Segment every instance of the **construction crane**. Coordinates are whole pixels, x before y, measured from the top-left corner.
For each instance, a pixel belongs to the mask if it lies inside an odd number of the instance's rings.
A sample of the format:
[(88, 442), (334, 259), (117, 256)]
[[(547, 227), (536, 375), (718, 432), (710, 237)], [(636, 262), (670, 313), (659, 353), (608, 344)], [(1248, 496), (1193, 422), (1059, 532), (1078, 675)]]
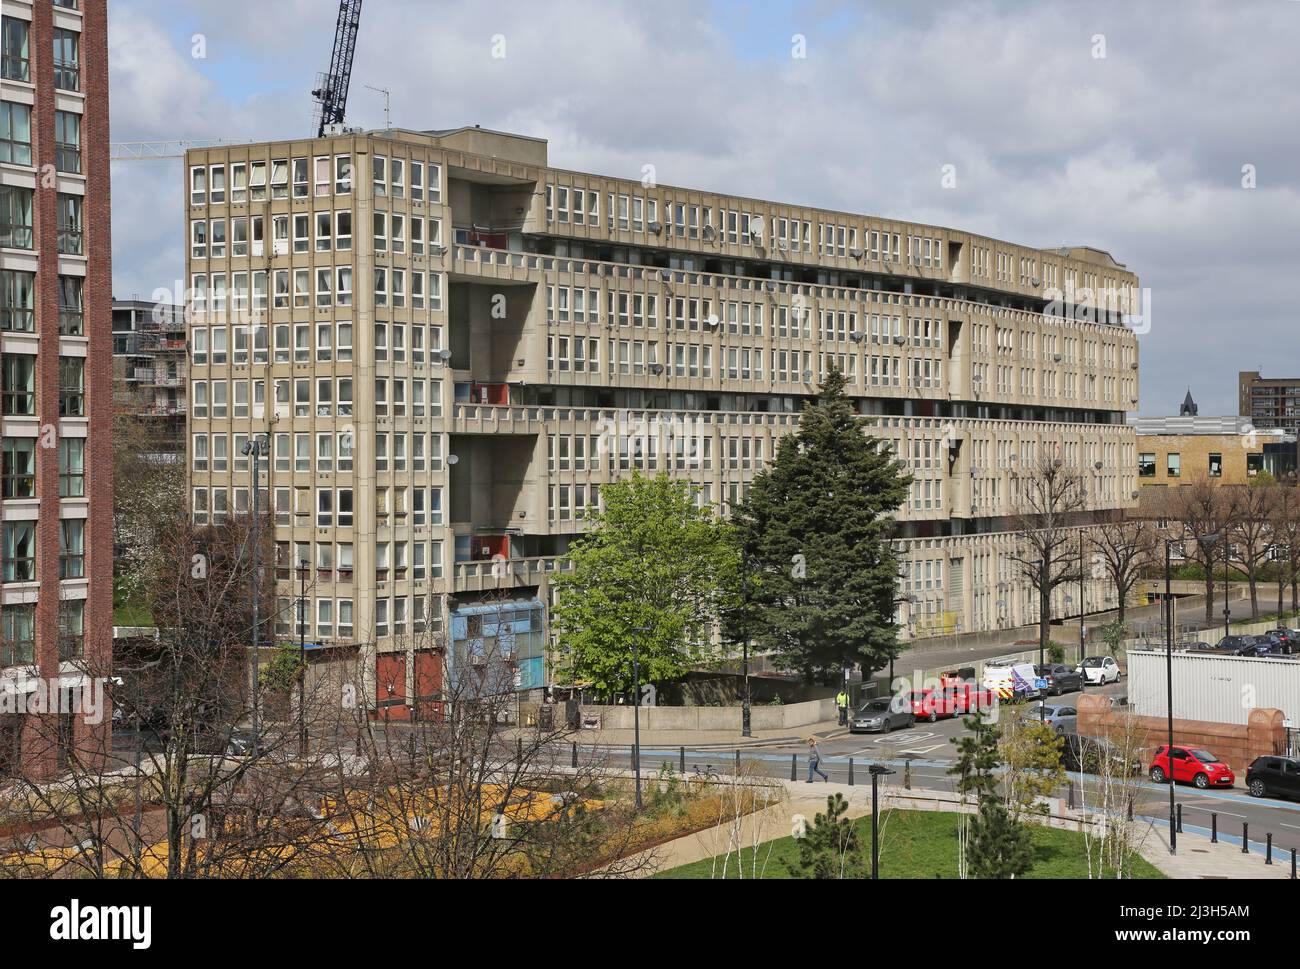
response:
[(111, 142), (111, 160), (153, 160), (183, 157), (188, 150), (218, 147), (225, 144), (235, 143), (224, 139), (197, 139), (193, 140), (174, 140), (150, 142)]
[(328, 74), (318, 75), (316, 89), (312, 91), (313, 97), (319, 102), (318, 137), (324, 137), (328, 127), (343, 124), (344, 120), (362, 5), (362, 0), (341, 0), (336, 28), (335, 41)]

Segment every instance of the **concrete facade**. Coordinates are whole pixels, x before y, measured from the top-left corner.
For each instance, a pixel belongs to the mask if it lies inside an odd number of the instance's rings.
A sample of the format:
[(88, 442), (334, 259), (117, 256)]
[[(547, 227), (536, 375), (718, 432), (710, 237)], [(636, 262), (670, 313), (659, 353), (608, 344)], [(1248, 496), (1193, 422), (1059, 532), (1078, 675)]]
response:
[[(251, 435), (266, 435), (272, 448), (261, 479), (275, 517), (280, 554), (279, 634), (295, 630), (296, 565), (311, 562), (311, 639), (407, 656), (405, 697), (413, 694), (422, 662), (456, 664), (457, 649), (477, 650), (503, 627), (473, 610), (489, 599), (548, 602), (548, 580), (606, 483), (637, 469), (689, 479), (708, 502), (724, 508), (741, 497), (833, 362), (847, 373), (851, 395), (916, 478), (897, 533), (907, 568), (899, 620), (912, 637), (1021, 625), (1036, 618), (1036, 602), (1009, 562), (1018, 472), (1053, 454), (1088, 477), (1088, 520), (1110, 519), (1136, 500), (1136, 447), (1123, 417), (1137, 404), (1137, 343), (1122, 319), (1135, 311), (1137, 278), (1107, 254), (1088, 248), (1040, 250), (955, 230), (548, 168), (544, 140), (466, 128), (439, 132), (393, 131), (190, 151), (185, 168), (191, 378), (187, 441), (192, 505), (199, 521), (248, 510), (251, 470), (239, 450)], [(549, 683), (542, 655), (496, 643), (521, 663), (521, 690)], [(1106, 584), (1094, 579), (1087, 590), (1089, 610), (1113, 605)]]

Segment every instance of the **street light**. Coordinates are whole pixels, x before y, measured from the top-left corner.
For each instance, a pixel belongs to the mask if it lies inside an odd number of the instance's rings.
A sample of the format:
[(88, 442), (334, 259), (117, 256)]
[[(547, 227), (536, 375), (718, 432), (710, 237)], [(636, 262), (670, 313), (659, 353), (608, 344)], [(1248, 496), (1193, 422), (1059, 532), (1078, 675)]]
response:
[[(1174, 720), (1172, 655), (1173, 651), (1173, 617), (1171, 583), (1171, 549), (1177, 539), (1165, 538), (1165, 611), (1166, 655), (1167, 721), (1167, 742), (1166, 753), (1168, 766), (1170, 853), (1176, 855), (1177, 837), (1175, 780), (1173, 768)], [(1199, 537), (1198, 542), (1211, 547), (1220, 537), (1217, 532)], [(1207, 563), (1213, 561), (1212, 555), (1207, 555)]]
[(641, 778), (639, 726), (639, 699), (640, 695), (639, 672), (639, 655), (638, 648), (639, 636), (651, 632), (650, 627), (633, 627), (632, 648), (634, 688), (634, 727), (633, 764), (635, 780), (635, 807), (639, 811), (643, 808)]
[(264, 452), (265, 444), (260, 437), (255, 436), (244, 443), (241, 452), (245, 457), (251, 457), (250, 470), (252, 485), (252, 620), (253, 646), (252, 673), (252, 729), (254, 754), (260, 747), (260, 616), (260, 499), (259, 495), (260, 457)]
[(307, 606), (306, 587), (309, 564), (305, 559), (300, 562), (300, 579), (299, 630), (300, 634), (298, 672), (299, 711), (299, 741), (300, 755), (305, 756), (307, 751), (307, 732), (305, 720), (305, 646), (307, 623)]
[(871, 857), (871, 878), (875, 881), (878, 877), (878, 862), (879, 858), (878, 845), (878, 785), (880, 777), (894, 774), (895, 772), (879, 764), (871, 764), (869, 768), (872, 784), (872, 834)]
[(742, 594), (741, 622), (742, 626), (742, 661), (743, 683), (742, 720), (742, 737), (751, 738), (751, 703), (749, 665), (748, 561), (746, 544), (742, 544), (741, 578)]

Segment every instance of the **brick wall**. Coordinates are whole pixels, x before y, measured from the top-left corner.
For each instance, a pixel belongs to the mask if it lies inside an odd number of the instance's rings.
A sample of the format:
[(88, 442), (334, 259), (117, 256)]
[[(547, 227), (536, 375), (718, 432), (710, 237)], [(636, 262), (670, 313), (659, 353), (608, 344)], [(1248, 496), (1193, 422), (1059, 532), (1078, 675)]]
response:
[[(1204, 747), (1221, 758), (1243, 779), (1245, 770), (1257, 756), (1285, 753), (1284, 714), (1277, 709), (1254, 709), (1246, 725), (1241, 725), (1179, 719), (1174, 719), (1174, 745)], [(1078, 733), (1088, 737), (1107, 737), (1117, 740), (1124, 735), (1130, 716), (1137, 724), (1144, 763), (1149, 761), (1156, 747), (1168, 741), (1168, 720), (1163, 717), (1138, 716), (1112, 706), (1106, 696), (1084, 695), (1078, 701)]]

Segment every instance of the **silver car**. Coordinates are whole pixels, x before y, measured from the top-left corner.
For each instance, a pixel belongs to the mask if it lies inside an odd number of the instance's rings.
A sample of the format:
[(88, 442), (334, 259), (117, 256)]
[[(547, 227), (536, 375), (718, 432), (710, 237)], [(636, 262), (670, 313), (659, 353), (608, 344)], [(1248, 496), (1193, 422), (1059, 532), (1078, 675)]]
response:
[(905, 699), (887, 698), (878, 698), (869, 701), (860, 707), (850, 722), (850, 733), (875, 732), (887, 733), (897, 728), (912, 726), (916, 720), (910, 705)]
[(1022, 715), (1021, 722), (1025, 724), (1031, 724), (1043, 722), (1052, 726), (1058, 734), (1077, 733), (1077, 708), (1070, 706), (1049, 706), (1041, 703), (1029, 706)]

